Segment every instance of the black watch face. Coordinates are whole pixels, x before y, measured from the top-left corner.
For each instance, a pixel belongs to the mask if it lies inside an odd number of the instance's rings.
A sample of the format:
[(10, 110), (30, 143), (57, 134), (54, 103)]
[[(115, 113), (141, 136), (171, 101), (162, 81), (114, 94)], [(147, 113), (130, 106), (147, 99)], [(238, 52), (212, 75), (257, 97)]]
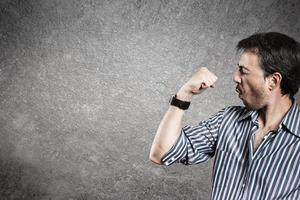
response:
[(171, 100), (170, 105), (172, 105), (184, 110), (188, 109), (188, 108), (190, 104), (190, 102), (185, 102), (177, 99), (176, 96), (173, 96)]

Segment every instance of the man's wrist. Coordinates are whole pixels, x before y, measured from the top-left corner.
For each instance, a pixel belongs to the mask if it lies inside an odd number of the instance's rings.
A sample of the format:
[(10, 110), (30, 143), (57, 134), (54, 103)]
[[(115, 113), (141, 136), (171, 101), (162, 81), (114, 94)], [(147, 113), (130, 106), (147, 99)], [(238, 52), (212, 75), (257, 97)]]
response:
[(170, 105), (177, 107), (183, 110), (187, 110), (189, 107), (191, 102), (189, 101), (183, 101), (178, 99), (176, 94), (170, 99), (169, 103), (170, 101)]
[(182, 101), (186, 101), (190, 102), (192, 98), (193, 94), (185, 91), (186, 90), (180, 89), (176, 94), (176, 98)]

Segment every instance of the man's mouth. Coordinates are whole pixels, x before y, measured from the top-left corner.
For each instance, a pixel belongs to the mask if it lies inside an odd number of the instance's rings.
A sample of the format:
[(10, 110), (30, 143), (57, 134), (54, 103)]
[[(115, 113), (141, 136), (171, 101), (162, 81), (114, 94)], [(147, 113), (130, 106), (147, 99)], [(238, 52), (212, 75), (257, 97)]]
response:
[(238, 86), (236, 86), (236, 91), (239, 95), (240, 94), (242, 93)]

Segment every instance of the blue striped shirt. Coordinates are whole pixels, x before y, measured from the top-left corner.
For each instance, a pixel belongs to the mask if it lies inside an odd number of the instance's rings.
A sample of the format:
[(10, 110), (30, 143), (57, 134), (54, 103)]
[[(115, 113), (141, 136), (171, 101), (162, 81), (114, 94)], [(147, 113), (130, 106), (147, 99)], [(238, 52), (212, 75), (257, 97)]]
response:
[(183, 127), (180, 135), (175, 143), (162, 159), (163, 164), (168, 166), (175, 162), (187, 165), (196, 164), (203, 162), (215, 156), (213, 170), (211, 198), (213, 200), (300, 200), (300, 112), (295, 100), (293, 104), (282, 120), (278, 129), (269, 133), (254, 153), (255, 134), (258, 128), (258, 112), (249, 110), (244, 107), (237, 106), (225, 108), (220, 111), (205, 121), (200, 122), (197, 126), (192, 126), (188, 125)]

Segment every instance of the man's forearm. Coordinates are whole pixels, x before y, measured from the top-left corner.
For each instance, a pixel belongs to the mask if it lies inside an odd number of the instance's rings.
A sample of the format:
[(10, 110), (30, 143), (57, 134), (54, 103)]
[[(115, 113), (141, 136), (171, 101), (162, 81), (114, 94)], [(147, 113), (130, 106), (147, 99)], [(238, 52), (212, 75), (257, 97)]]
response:
[(161, 161), (162, 158), (168, 150), (172, 147), (179, 135), (181, 130), (181, 125), (184, 112), (184, 110), (182, 110), (174, 106), (169, 106), (169, 108), (165, 114), (162, 121), (161, 122), (155, 136), (151, 149), (149, 159), (150, 157), (150, 160), (158, 164), (162, 164)]
[[(184, 113), (184, 110), (180, 109), (177, 107), (170, 105), (161, 122), (156, 133), (151, 149), (149, 157), (151, 161), (152, 161), (158, 164), (162, 164), (161, 161), (162, 157), (170, 150), (179, 136), (181, 131), (181, 126)], [(188, 94), (181, 90), (177, 93), (177, 98), (183, 101), (191, 101), (192, 95), (193, 94)]]
[[(179, 136), (181, 132), (181, 126), (184, 113), (185, 111), (175, 106), (170, 105), (161, 122), (156, 133), (150, 152), (149, 156), (150, 160), (158, 164), (162, 164), (161, 158), (170, 150)], [(198, 94), (210, 87), (214, 87), (214, 84), (218, 78), (206, 68), (200, 68), (200, 70), (194, 74), (192, 78), (185, 84), (181, 88), (177, 93), (176, 98), (182, 101), (191, 101), (193, 95)]]

